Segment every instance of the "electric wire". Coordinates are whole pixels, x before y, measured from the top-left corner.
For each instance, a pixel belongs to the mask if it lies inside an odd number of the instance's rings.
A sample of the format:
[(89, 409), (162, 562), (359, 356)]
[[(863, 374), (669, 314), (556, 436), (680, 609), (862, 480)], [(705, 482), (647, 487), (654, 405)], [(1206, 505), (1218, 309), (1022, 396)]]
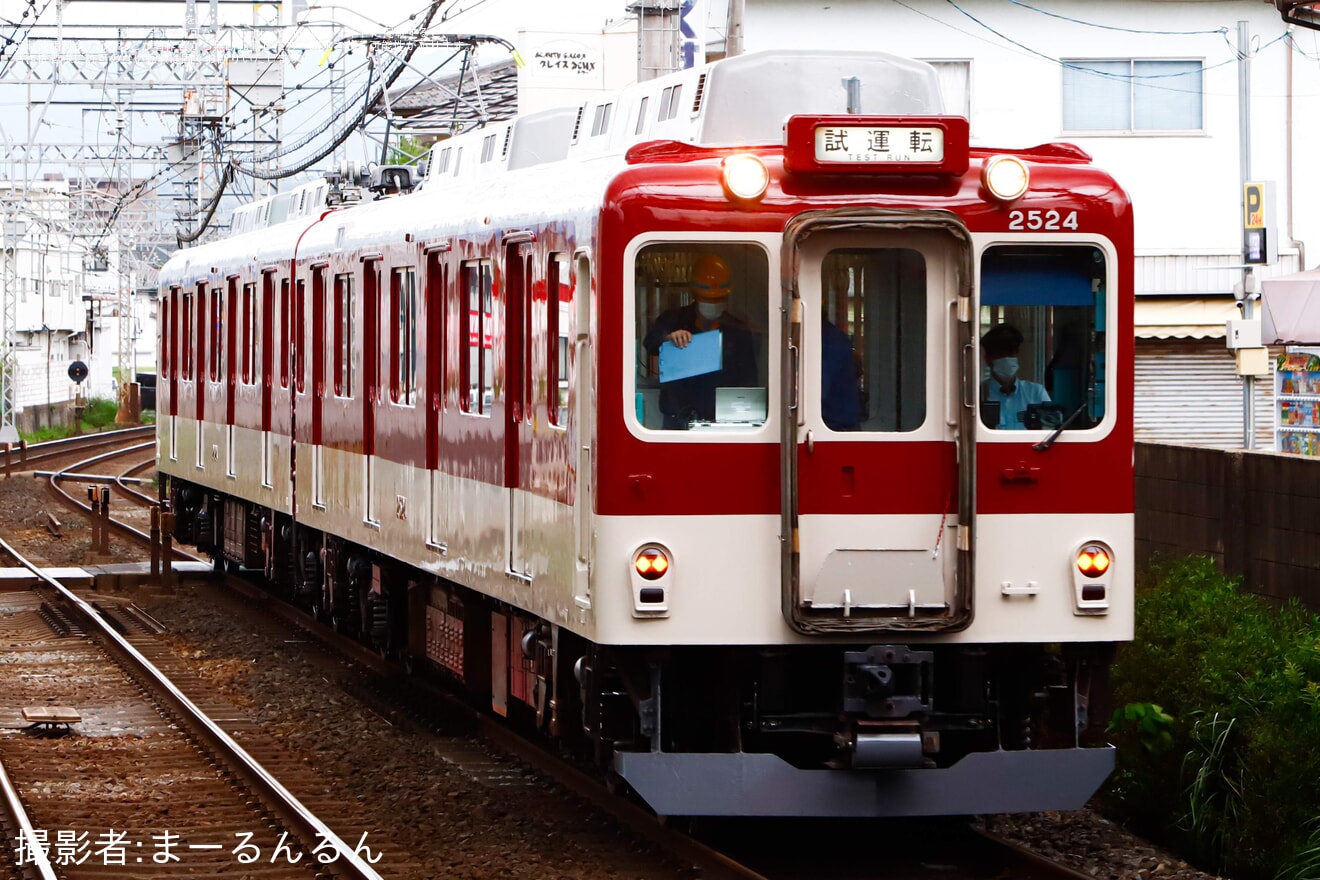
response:
[(1218, 34), (1227, 32), (1227, 28), (1223, 27), (1209, 30), (1177, 31), (1133, 28), (1097, 23), (1049, 11), (1032, 5), (1021, 0), (1008, 0), (1009, 3), (1040, 14), (1072, 23), (1095, 28), (1137, 34), (1181, 36), (1206, 35)]

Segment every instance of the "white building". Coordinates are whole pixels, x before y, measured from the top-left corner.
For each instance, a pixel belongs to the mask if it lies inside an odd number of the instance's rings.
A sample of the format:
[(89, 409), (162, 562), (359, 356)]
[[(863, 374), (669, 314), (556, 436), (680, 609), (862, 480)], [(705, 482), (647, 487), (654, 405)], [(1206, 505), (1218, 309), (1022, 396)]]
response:
[[(1320, 32), (1289, 28), (1269, 1), (1181, 2), (1175, 0), (807, 0), (744, 0), (744, 51), (789, 47), (885, 50), (935, 63), (943, 75), (947, 111), (969, 116), (974, 144), (1010, 147), (1064, 140), (1082, 147), (1125, 185), (1134, 203), (1136, 230), (1138, 437), (1230, 447), (1243, 445), (1243, 387), (1224, 339), (1224, 320), (1240, 316), (1232, 291), (1241, 278), (1243, 230), (1241, 142), (1250, 144), (1249, 180), (1274, 182), (1278, 262), (1256, 269), (1257, 278), (1287, 274), (1315, 265), (1320, 249), (1320, 164), (1312, 160), (1320, 140)], [(1239, 126), (1238, 22), (1249, 32), (1249, 126), (1244, 135)], [(1258, 447), (1269, 448), (1271, 415), (1268, 378), (1256, 381)], [(711, 25), (721, 24), (722, 10), (711, 9)]]
[(0, 181), (0, 213), (3, 217), (3, 269), (0, 280), (13, 304), (12, 324), (2, 328), (15, 356), (15, 424), (25, 430), (66, 420), (69, 403), (75, 395), (76, 385), (68, 376), (72, 362), (86, 359), (88, 353), (86, 311), (84, 305), (86, 247), (71, 233), (69, 188), (66, 181), (33, 181), (21, 187)]

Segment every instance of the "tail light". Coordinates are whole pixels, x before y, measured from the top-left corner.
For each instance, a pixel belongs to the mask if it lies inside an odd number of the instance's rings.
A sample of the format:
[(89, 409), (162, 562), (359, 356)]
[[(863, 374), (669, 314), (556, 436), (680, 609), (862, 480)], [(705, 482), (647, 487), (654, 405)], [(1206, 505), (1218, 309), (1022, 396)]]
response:
[(670, 591), (673, 583), (672, 555), (666, 546), (656, 543), (647, 543), (636, 549), (632, 555), (630, 578), (634, 602), (633, 613), (635, 617), (651, 618), (668, 616)]
[(1092, 541), (1080, 545), (1074, 556), (1074, 613), (1080, 615), (1103, 615), (1109, 611), (1109, 587), (1114, 560), (1111, 548), (1102, 542)]

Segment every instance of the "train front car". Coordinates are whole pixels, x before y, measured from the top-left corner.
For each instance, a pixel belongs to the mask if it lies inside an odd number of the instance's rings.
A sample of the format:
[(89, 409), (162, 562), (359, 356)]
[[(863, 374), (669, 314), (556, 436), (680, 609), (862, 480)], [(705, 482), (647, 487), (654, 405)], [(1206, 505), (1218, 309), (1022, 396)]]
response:
[(612, 756), (612, 768), (661, 815), (893, 816), (1053, 810), (1081, 807), (1113, 768), (1113, 749), (1083, 739), (1114, 643), (1133, 636), (1132, 217), (1125, 193), (1081, 151), (1065, 145), (995, 152), (969, 148), (967, 121), (943, 115), (933, 69), (882, 54), (794, 53), (734, 58), (671, 81), (659, 95), (688, 126), (677, 136), (651, 123), (646, 105), (619, 108), (622, 124), (653, 127), (653, 139), (635, 143), (607, 193), (600, 228), (593, 645), (578, 664), (586, 732)]

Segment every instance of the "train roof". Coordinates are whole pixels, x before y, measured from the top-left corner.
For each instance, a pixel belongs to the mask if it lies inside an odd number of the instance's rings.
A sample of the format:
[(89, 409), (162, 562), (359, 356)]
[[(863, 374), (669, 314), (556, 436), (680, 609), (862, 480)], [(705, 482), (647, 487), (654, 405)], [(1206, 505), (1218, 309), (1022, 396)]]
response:
[(749, 53), (629, 86), (570, 106), (530, 114), (458, 135), (433, 146), (425, 184), (427, 188), (545, 163), (620, 153), (640, 142), (666, 140), (713, 147), (781, 144), (785, 119), (796, 114), (841, 114), (849, 112), (849, 82), (859, 102), (851, 111), (873, 115), (940, 115), (944, 109), (935, 68), (923, 62), (881, 52), (787, 50)]

